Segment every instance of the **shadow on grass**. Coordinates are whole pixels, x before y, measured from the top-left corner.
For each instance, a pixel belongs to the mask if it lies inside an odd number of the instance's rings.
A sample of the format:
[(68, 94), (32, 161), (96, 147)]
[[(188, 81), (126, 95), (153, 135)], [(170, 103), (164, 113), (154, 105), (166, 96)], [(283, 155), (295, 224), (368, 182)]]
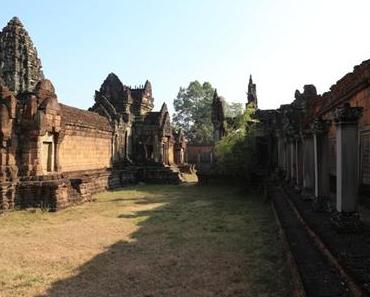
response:
[(159, 296), (193, 297), (200, 296), (288, 296), (285, 266), (281, 248), (277, 242), (277, 234), (269, 206), (254, 198), (248, 199), (234, 188), (228, 187), (171, 187), (144, 187), (140, 189), (153, 194), (138, 200), (134, 204), (163, 203), (160, 207), (131, 214), (123, 214), (118, 215), (124, 225), (125, 220), (142, 218), (139, 230), (132, 234), (130, 241), (119, 241), (108, 247), (106, 251), (96, 256), (75, 271), (73, 276), (53, 283), (44, 296), (54, 297), (59, 296), (77, 297), (100, 296), (154, 297)]

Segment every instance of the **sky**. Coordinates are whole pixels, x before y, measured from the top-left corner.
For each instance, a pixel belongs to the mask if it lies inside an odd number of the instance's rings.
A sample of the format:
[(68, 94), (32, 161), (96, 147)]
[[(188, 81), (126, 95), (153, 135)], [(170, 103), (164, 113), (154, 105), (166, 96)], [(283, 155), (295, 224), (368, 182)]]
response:
[(217, 0), (100, 0), (49, 0), (0, 0), (0, 27), (4, 27), (13, 16), (18, 16), (26, 27), (37, 49), (42, 62), (45, 76), (53, 82), (60, 102), (85, 109), (93, 105), (94, 91), (98, 89), (110, 71), (116, 73), (124, 84), (132, 86), (144, 84), (147, 79), (151, 80), (156, 110), (165, 102), (173, 113), (172, 103), (180, 87), (186, 87), (192, 80), (209, 81), (228, 102), (246, 102), (246, 92), (250, 73), (256, 85), (260, 109), (276, 108), (293, 100), (296, 88), (302, 91), (305, 84), (315, 84), (319, 93), (327, 92), (333, 84), (347, 73), (352, 71), (354, 66), (370, 58), (369, 18), (370, 0)]

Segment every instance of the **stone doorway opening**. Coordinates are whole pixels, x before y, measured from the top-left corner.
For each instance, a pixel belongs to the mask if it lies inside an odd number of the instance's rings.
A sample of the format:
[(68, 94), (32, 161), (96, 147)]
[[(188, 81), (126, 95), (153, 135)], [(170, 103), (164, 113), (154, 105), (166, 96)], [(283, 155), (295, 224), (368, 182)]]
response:
[(43, 174), (47, 174), (51, 173), (55, 171), (55, 167), (56, 161), (55, 163), (56, 153), (55, 137), (52, 133), (48, 133), (42, 137), (40, 141), (40, 147), (41, 151), (40, 154), (41, 166)]
[(43, 142), (43, 153), (44, 151), (43, 158), (43, 167), (48, 173), (53, 171), (53, 143), (51, 142)]

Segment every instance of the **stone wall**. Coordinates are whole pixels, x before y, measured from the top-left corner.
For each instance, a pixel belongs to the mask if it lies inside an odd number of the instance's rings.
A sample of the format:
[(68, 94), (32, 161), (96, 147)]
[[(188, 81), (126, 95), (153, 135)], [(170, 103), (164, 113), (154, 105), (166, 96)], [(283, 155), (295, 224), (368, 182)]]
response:
[(106, 118), (95, 113), (60, 104), (62, 115), (62, 125), (63, 131), (58, 152), (61, 171), (65, 172), (109, 168), (112, 166), (112, 140), (113, 130)]
[(72, 130), (68, 129), (59, 149), (60, 165), (63, 171), (73, 171), (98, 169), (111, 167), (112, 148), (111, 147), (111, 138), (103, 137), (101, 135), (95, 136), (91, 131), (82, 133), (76, 129)]
[(196, 169), (199, 171), (206, 172), (211, 168), (215, 160), (214, 157), (214, 145), (212, 144), (189, 144), (186, 151), (186, 161), (190, 164), (194, 164)]
[[(302, 191), (304, 199), (313, 199), (313, 209), (322, 211), (335, 208), (335, 224), (339, 225), (358, 222), (358, 210), (359, 192), (367, 201), (370, 187), (370, 59), (353, 68), (353, 72), (347, 74), (334, 84), (327, 93), (319, 95), (313, 85), (305, 85), (303, 93), (296, 91), (294, 101), (290, 104), (282, 105), (278, 110), (264, 111), (258, 111), (262, 115), (259, 119), (263, 126), (266, 138), (277, 137), (280, 149), (278, 156), (279, 172), (296, 190)], [(274, 155), (266, 155), (265, 158), (274, 159)], [(299, 163), (303, 163), (303, 170), (299, 170)], [(303, 146), (303, 154), (299, 151)], [(313, 155), (307, 152), (314, 151)]]
[(370, 131), (368, 130), (366, 131), (362, 131), (360, 135), (360, 152), (361, 150), (360, 161), (361, 166), (360, 171), (361, 181), (363, 184), (370, 185)]

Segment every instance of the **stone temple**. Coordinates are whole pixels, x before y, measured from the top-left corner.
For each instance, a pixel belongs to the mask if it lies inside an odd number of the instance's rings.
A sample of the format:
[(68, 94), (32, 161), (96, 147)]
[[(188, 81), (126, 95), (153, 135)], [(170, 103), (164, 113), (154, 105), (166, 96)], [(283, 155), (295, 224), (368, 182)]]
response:
[(158, 112), (153, 112), (154, 102), (151, 83), (147, 81), (143, 86), (136, 88), (126, 87), (114, 73), (109, 74), (95, 95), (95, 102), (89, 111), (83, 110), (60, 103), (52, 83), (44, 77), (40, 60), (36, 50), (26, 30), (18, 18), (13, 18), (0, 33), (0, 202), (0, 210), (10, 209), (16, 207), (43, 207), (54, 210), (68, 206), (72, 203), (91, 200), (94, 193), (138, 181), (168, 183), (178, 183), (182, 181), (182, 174), (180, 168), (185, 168), (184, 159), (186, 140), (181, 132), (177, 133), (172, 132), (169, 114), (165, 103)]

